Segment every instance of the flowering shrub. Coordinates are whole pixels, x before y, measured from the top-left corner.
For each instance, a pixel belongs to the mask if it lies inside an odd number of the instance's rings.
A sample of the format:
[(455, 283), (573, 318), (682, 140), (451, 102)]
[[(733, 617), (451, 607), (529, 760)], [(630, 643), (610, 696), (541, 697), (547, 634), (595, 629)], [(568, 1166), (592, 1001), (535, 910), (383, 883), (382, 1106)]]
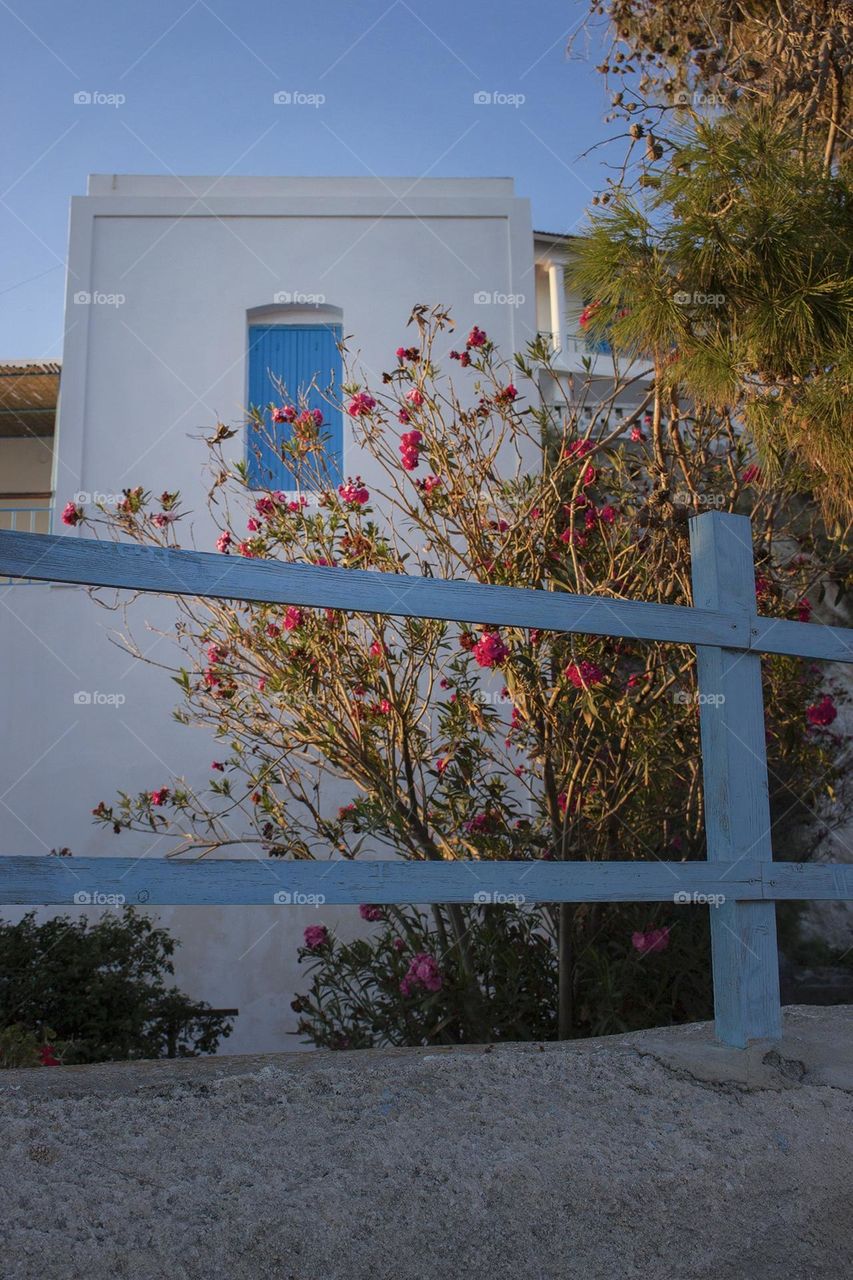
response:
[(59, 916), (39, 924), (31, 912), (17, 923), (0, 923), (0, 1066), (48, 1066), (216, 1052), (220, 1039), (231, 1034), (226, 1017), (187, 996), (171, 983), (175, 942), (167, 932), (127, 908), (120, 917), (107, 916), (95, 922)]
[[(437, 620), (210, 600), (183, 602), (179, 637), (188, 657), (177, 677), (185, 698), (179, 717), (211, 727), (222, 746), (206, 787), (155, 777), (154, 789), (95, 808), (96, 819), (114, 828), (174, 833), (195, 853), (254, 842), (270, 857), (310, 858), (320, 850), (353, 859), (365, 849), (422, 860), (698, 858), (705, 853), (694, 653), (680, 646), (484, 624), (460, 628)], [(535, 391), (551, 377), (544, 344), (537, 344), (508, 371), (483, 329), (472, 328), (458, 360), (462, 386), (440, 372), (438, 354), (451, 323), (445, 311), (417, 308), (418, 346), (400, 347), (380, 390), (355, 379), (343, 387), (343, 404), (371, 481), (329, 479), (322, 422), (290, 402), (276, 406), (286, 421), (306, 424), (275, 445), (295, 477), (297, 496), (249, 490), (246, 463), (228, 461), (221, 429), (212, 439), (215, 511), (229, 513), (215, 544), (223, 554), (680, 604), (691, 603), (687, 516), (713, 506), (752, 514), (757, 537), (758, 605), (764, 614), (798, 618), (832, 570), (818, 514), (808, 509), (788, 515), (728, 420), (707, 414), (666, 418), (666, 388), (656, 383), (625, 418), (614, 411), (626, 392), (618, 377), (606, 396), (578, 378), (570, 404), (552, 409)], [(529, 1034), (576, 1034), (708, 1013), (707, 986), (673, 967), (692, 949), (691, 975), (707, 973), (707, 921), (683, 908), (592, 904), (517, 908), (492, 922), (493, 907), (442, 906), (417, 926), (401, 951), (389, 937), (344, 946), (317, 925), (304, 945), (316, 977), (304, 1024), (319, 1043), (367, 1043), (374, 1020), (388, 1037), (450, 1035), (488, 1034), (482, 1011), (488, 965), (477, 952), (524, 941), (542, 966)], [(811, 807), (831, 791), (837, 747), (820, 670), (793, 658), (772, 657), (764, 663), (768, 752), (777, 838), (794, 805)], [(79, 513), (138, 541), (177, 546), (182, 512), (176, 494), (156, 502), (132, 489), (115, 512)], [(522, 1022), (491, 1004), (488, 1023), (520, 1035)], [(351, 788), (347, 804), (331, 803), (328, 781)], [(351, 1011), (326, 1023), (330, 1000)], [(355, 987), (369, 992), (350, 1009)]]
[[(311, 985), (293, 1001), (301, 1032), (318, 1046), (339, 1049), (392, 1045), (474, 1043), (554, 1038), (559, 984), (558, 952), (547, 916), (533, 908), (494, 905), (469, 909), (467, 939), (477, 984), (468, 982), (434, 917), (413, 907), (370, 908), (369, 920), (377, 926), (367, 937), (343, 944), (331, 933), (322, 952), (306, 946), (300, 950), (300, 962), (306, 965)], [(698, 931), (664, 928), (643, 932), (648, 907), (629, 907), (619, 921), (629, 931), (601, 928), (594, 947), (585, 948), (579, 959), (578, 987), (585, 995), (576, 1012), (578, 1026), (593, 1035), (640, 1028), (658, 1022), (683, 1021), (710, 1004), (710, 966), (697, 962), (697, 949), (707, 947), (707, 920), (697, 920)]]

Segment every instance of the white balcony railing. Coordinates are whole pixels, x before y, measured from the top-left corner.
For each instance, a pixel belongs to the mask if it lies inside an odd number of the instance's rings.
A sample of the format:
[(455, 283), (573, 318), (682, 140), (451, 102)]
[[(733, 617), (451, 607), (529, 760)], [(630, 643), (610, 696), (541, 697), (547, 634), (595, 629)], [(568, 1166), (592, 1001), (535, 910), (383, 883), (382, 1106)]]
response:
[(557, 336), (551, 331), (539, 330), (539, 336), (546, 339), (558, 357), (557, 364), (561, 355), (565, 361), (568, 357), (580, 358), (601, 355), (608, 355), (612, 352), (609, 343), (604, 340), (593, 340), (581, 334), (575, 334), (563, 335), (561, 343), (558, 348)]

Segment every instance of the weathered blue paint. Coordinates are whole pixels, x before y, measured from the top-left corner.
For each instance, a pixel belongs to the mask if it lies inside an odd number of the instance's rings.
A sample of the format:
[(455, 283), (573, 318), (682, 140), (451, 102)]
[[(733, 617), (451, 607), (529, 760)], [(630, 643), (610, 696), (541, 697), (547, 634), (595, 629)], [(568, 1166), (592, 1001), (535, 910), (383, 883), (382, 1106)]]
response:
[(759, 652), (793, 653), (826, 660), (849, 661), (853, 658), (853, 631), (756, 617), (750, 525), (746, 518), (710, 512), (691, 521), (695, 608), (688, 608), (366, 572), (243, 560), (202, 553), (102, 543), (88, 539), (0, 531), (0, 575), (186, 595), (331, 607), (360, 611), (697, 644), (708, 850), (708, 862), (467, 862), (415, 863), (375, 861), (291, 862), (266, 859), (172, 859), (5, 857), (0, 862), (0, 904), (98, 907), (122, 900), (139, 904), (321, 905), (326, 903), (648, 901), (711, 905), (717, 1035), (729, 1044), (744, 1045), (752, 1038), (776, 1038), (781, 1033), (774, 900), (853, 899), (853, 866), (772, 862)]
[(73, 858), (10, 856), (3, 859), (0, 880), (0, 903), (5, 905), (108, 906), (110, 896), (143, 905), (309, 905), (374, 903), (581, 902), (670, 902), (675, 910), (692, 905), (721, 910), (718, 899), (734, 903), (801, 897), (837, 900), (853, 897), (853, 865), (834, 868), (791, 863), (773, 868), (759, 861), (715, 862), (614, 861), (579, 862), (523, 861), (412, 862), (379, 860), (289, 861), (249, 856), (243, 859), (193, 858)]
[(265, 435), (278, 442), (289, 439), (290, 429), (286, 424), (273, 425), (267, 406), (280, 400), (277, 384), (282, 383), (290, 402), (300, 408), (318, 409), (324, 414), (330, 477), (335, 485), (340, 484), (342, 467), (342, 421), (340, 411), (330, 406), (325, 396), (341, 394), (342, 361), (338, 345), (341, 339), (340, 325), (258, 325), (249, 328), (248, 400), (253, 407), (264, 408), (265, 433), (248, 428), (247, 457), (250, 481), (255, 487), (286, 490), (295, 488), (292, 472)]
[(713, 610), (516, 588), (351, 569), (247, 559), (211, 553), (102, 542), (83, 537), (47, 535), (0, 531), (0, 576), (118, 588), (136, 591), (323, 607), (407, 617), (425, 617), (469, 623), (487, 623), (593, 635), (603, 635), (701, 645), (718, 645), (757, 652), (791, 653), (794, 641), (801, 657), (853, 662), (853, 633), (849, 629), (763, 619), (735, 607)]
[[(707, 853), (710, 862), (737, 863), (739, 859), (766, 862), (772, 859), (764, 716), (760, 657), (721, 647), (697, 647), (697, 662)], [(745, 1046), (750, 1039), (773, 1038), (782, 1035), (775, 911), (773, 903), (727, 901), (710, 915), (717, 1035), (727, 1043)], [(722, 601), (745, 610), (754, 609), (755, 585), (750, 521), (745, 517), (709, 511), (691, 522), (692, 577), (696, 607), (717, 608)]]

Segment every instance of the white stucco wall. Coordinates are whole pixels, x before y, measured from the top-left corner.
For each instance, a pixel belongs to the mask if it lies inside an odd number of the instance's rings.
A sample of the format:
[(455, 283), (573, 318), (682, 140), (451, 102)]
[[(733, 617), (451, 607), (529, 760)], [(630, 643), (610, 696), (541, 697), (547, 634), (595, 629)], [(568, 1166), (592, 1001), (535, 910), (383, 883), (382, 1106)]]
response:
[[(220, 420), (238, 424), (246, 402), (247, 312), (273, 303), (276, 293), (320, 294), (343, 314), (343, 327), (371, 377), (394, 364), (394, 348), (416, 340), (404, 325), (415, 302), (449, 304), (463, 335), (474, 322), (486, 329), (508, 356), (536, 333), (533, 243), (527, 202), (515, 196), (511, 180), (106, 177), (91, 179), (90, 194), (72, 201), (65, 349), (54, 475), (56, 511), (78, 493), (112, 495), (138, 483), (153, 491), (180, 488), (193, 511), (197, 546), (212, 550), (212, 529), (205, 511), (203, 473), (208, 449), (198, 437)], [(123, 629), (123, 618), (99, 608), (83, 590), (35, 585), (0, 586), (0, 651), (4, 656), (0, 701), (3, 723), (0, 848), (9, 853), (42, 853), (66, 845), (76, 854), (164, 855), (168, 846), (146, 837), (112, 836), (92, 824), (91, 809), (99, 800), (164, 784), (175, 773), (197, 783), (207, 779), (214, 751), (206, 735), (171, 721), (177, 693), (166, 672), (137, 663), (109, 641), (109, 632)], [(294, 1048), (291, 998), (298, 983), (295, 951), (305, 925), (318, 919), (315, 912), (270, 909), (162, 909), (155, 913), (183, 942), (177, 973), (184, 988), (217, 1007), (240, 1007), (229, 1053)], [(133, 631), (155, 661), (174, 662), (170, 643), (144, 625), (167, 629), (173, 610), (150, 597), (133, 605)], [(344, 472), (370, 477), (370, 466), (345, 439)], [(322, 921), (355, 926), (356, 911), (329, 909)], [(79, 537), (56, 521), (54, 531)]]

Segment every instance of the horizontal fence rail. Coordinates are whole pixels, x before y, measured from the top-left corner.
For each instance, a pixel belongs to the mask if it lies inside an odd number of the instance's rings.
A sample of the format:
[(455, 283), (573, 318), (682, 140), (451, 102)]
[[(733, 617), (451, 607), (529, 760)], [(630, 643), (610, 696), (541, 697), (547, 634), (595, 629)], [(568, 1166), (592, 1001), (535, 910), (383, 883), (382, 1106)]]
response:
[(479, 623), (697, 645), (713, 645), (770, 653), (794, 653), (818, 660), (853, 661), (853, 639), (846, 629), (751, 616), (747, 610), (695, 608), (449, 580), (332, 567), (246, 559), (221, 554), (110, 543), (72, 536), (0, 532), (0, 575), (165, 594), (316, 607), (470, 623)]
[(828, 866), (808, 863), (617, 861), (598, 862), (508, 861), (457, 861), (414, 863), (401, 861), (288, 861), (271, 859), (62, 858), (33, 855), (4, 858), (0, 902), (22, 906), (36, 902), (50, 906), (129, 905), (287, 905), (445, 903), (472, 904), (586, 902), (671, 902), (675, 905), (722, 905), (722, 901), (740, 902), (808, 899), (837, 901), (853, 896), (853, 866)]
[(853, 898), (853, 865), (774, 862), (771, 841), (760, 654), (780, 654), (843, 662), (853, 661), (853, 630), (757, 616), (750, 523), (745, 517), (710, 511), (690, 521), (694, 608), (310, 565), (248, 560), (216, 554), (100, 542), (87, 538), (0, 531), (0, 576), (163, 594), (314, 607), (696, 645), (708, 857), (706, 861), (454, 861), (412, 864), (401, 860), (308, 862), (255, 858), (73, 858), (9, 855), (0, 857), (0, 904), (65, 906), (172, 905), (319, 906), (327, 904), (661, 902), (710, 908), (716, 1031), (721, 1041), (738, 1046), (781, 1035), (775, 902), (786, 900), (845, 900)]

